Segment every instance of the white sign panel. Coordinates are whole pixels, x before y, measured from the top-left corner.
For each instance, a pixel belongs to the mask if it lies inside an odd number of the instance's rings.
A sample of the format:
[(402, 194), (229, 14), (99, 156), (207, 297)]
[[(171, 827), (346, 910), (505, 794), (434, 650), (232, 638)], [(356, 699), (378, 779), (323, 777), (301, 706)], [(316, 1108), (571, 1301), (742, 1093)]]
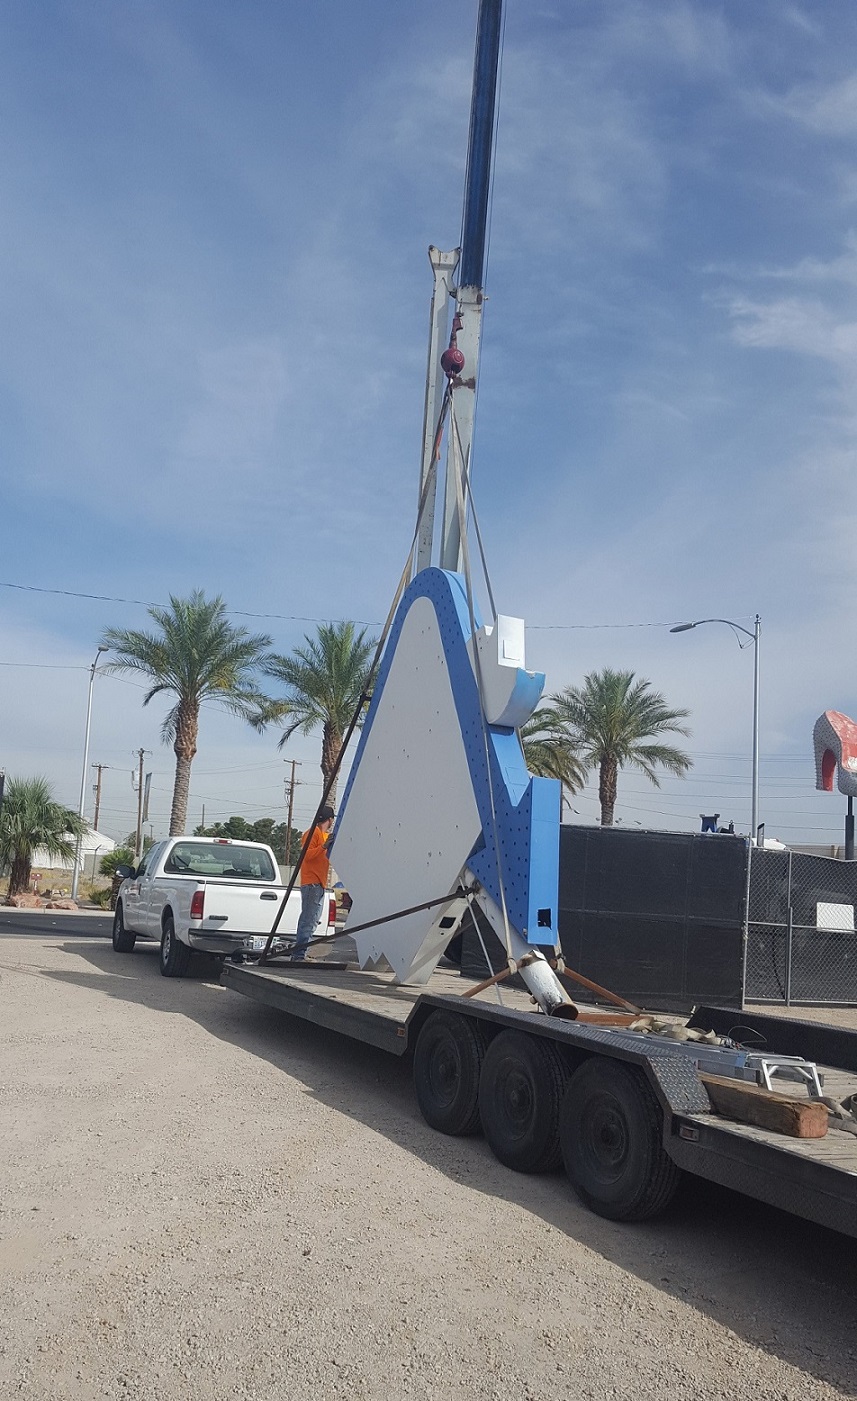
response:
[(855, 928), (854, 919), (854, 905), (817, 902), (816, 928), (829, 931), (854, 932)]

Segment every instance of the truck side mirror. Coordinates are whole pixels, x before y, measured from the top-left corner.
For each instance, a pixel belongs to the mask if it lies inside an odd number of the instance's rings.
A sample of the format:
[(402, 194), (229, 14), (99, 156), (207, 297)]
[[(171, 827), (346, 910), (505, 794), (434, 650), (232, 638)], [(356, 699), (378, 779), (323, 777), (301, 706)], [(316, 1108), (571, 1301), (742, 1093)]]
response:
[(134, 876), (135, 872), (133, 867), (126, 864), (119, 864), (116, 868), (116, 874), (123, 879), (131, 878)]

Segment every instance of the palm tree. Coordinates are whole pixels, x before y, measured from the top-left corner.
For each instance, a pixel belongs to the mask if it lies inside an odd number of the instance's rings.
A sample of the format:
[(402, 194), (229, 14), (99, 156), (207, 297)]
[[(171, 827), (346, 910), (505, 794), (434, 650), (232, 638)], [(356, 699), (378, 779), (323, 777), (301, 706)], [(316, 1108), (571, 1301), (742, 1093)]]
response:
[[(267, 661), (266, 672), (287, 686), (287, 698), (274, 704), (266, 719), (287, 719), (287, 724), (279, 744), (280, 749), (297, 730), (307, 735), (322, 726), (321, 770), (326, 789), (338, 762), (347, 728), (364, 697), (376, 641), (349, 621), (319, 624), (315, 637), (305, 636), (303, 645), (296, 647), (291, 656), (274, 655)], [(330, 802), (335, 800), (336, 782), (330, 789)]]
[(5, 797), (0, 815), (0, 868), (10, 865), (9, 897), (28, 891), (33, 859), (36, 851), (43, 851), (52, 858), (68, 862), (70, 867), (75, 858), (77, 839), (89, 831), (88, 825), (76, 812), (55, 801), (49, 782), (41, 776), (28, 779), (9, 779), (5, 789)]
[(681, 777), (693, 763), (684, 751), (658, 741), (667, 732), (687, 735), (691, 732), (679, 722), (687, 718), (688, 710), (670, 710), (661, 694), (652, 690), (649, 680), (635, 678), (634, 672), (606, 669), (586, 675), (582, 687), (570, 687), (551, 697), (551, 704), (572, 741), (585, 770), (598, 765), (602, 827), (612, 825), (616, 800), (619, 768), (630, 766), (642, 771), (655, 786), (660, 786), (656, 768), (661, 767)]
[(191, 765), (197, 750), (200, 705), (213, 700), (241, 718), (252, 722), (261, 707), (269, 703), (254, 680), (254, 673), (262, 667), (271, 638), (228, 623), (222, 597), (208, 599), (197, 589), (185, 600), (171, 596), (169, 607), (150, 607), (148, 613), (159, 629), (159, 633), (110, 628), (102, 639), (115, 658), (101, 669), (114, 672), (137, 671), (154, 683), (143, 699), (144, 706), (163, 691), (178, 698), (161, 726), (164, 743), (172, 743), (177, 760), (169, 835), (183, 835), (186, 825)]
[(555, 709), (548, 705), (541, 705), (521, 729), (519, 733), (527, 769), (534, 775), (558, 779), (562, 783), (562, 798), (574, 796), (586, 783), (586, 770), (577, 756), (574, 743)]

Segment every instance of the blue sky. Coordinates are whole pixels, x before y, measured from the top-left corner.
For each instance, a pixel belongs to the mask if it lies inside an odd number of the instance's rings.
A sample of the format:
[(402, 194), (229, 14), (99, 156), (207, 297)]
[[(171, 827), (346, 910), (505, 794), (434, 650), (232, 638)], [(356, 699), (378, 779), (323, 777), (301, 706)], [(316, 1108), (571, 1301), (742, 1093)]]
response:
[[(0, 763), (12, 773), (46, 772), (65, 801), (77, 805), (89, 665), (104, 626), (142, 626), (144, 607), (76, 595), (159, 602), (197, 587), (220, 593), (245, 623), (287, 652), (319, 618), (383, 619), (413, 532), (430, 288), (426, 246), (458, 243), (476, 5), (440, 0), (428, 9), (351, 0), (302, 7), (257, 0), (11, 2), (0, 48), (0, 443), (4, 529), (0, 589)], [(851, 1), (572, 0), (542, 4), (508, 0), (473, 476), (499, 607), (528, 620), (528, 657), (555, 690), (604, 665), (631, 667), (691, 713), (693, 774), (658, 791), (631, 773), (620, 779), (618, 814), (626, 823), (696, 829), (700, 810), (748, 825), (753, 657), (721, 626), (672, 637), (668, 624), (697, 617), (761, 618), (761, 813), (770, 836), (825, 843), (840, 839), (844, 799), (813, 792), (811, 725), (824, 708), (854, 713), (857, 384), (857, 13)], [(171, 753), (158, 742), (162, 711), (126, 679), (97, 679), (90, 758), (106, 764), (101, 828), (120, 837), (133, 825), (132, 750), (152, 750), (154, 831), (164, 830), (172, 781)], [(206, 710), (192, 785), (191, 818), (283, 813), (282, 754), (231, 719)], [(318, 743), (298, 739), (284, 752), (301, 760), (298, 817), (315, 805)], [(592, 791), (574, 802), (583, 821), (596, 815)]]

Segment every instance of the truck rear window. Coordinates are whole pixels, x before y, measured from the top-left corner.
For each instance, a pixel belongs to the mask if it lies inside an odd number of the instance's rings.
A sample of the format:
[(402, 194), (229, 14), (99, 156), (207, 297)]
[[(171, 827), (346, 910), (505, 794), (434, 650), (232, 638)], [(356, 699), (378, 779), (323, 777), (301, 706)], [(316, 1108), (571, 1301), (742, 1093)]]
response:
[(193, 875), (202, 877), (255, 880), (274, 882), (278, 880), (278, 874), (268, 854), (263, 850), (238, 844), (223, 845), (219, 843), (177, 842), (164, 863), (164, 873), (180, 875)]

